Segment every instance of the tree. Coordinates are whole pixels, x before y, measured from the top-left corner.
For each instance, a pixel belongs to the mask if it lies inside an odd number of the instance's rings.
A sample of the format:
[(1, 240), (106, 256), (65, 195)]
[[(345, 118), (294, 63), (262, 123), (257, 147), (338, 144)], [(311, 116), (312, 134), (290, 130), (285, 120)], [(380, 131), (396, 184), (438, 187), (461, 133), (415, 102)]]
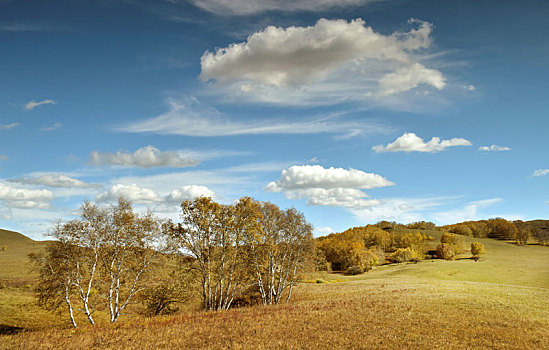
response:
[(161, 248), (159, 241), (159, 221), (152, 214), (136, 215), (129, 201), (121, 198), (116, 206), (106, 209), (101, 209), (91, 202), (84, 203), (81, 208), (81, 218), (70, 221), (64, 224), (58, 224), (50, 234), (55, 240), (42, 254), (29, 256), (40, 271), (37, 286), (39, 303), (48, 308), (56, 308), (62, 298), (67, 305), (72, 324), (75, 328), (73, 300), (77, 298), (82, 306), (81, 310), (86, 316), (89, 322), (94, 326), (93, 311), (100, 301), (99, 294), (104, 294), (110, 312), (111, 322), (115, 322), (128, 304), (132, 302), (136, 294), (142, 289), (140, 284), (142, 277)]
[(480, 255), (484, 255), (486, 253), (485, 248), (483, 244), (479, 242), (472, 242), (471, 245), (471, 252), (475, 261), (475, 262), (479, 259)]
[(308, 267), (312, 262), (314, 251), (314, 242), (312, 238), (312, 226), (306, 220), (303, 214), (293, 208), (282, 211), (275, 204), (268, 203), (260, 203), (259, 207), (261, 214), (261, 230), (250, 230), (245, 237), (246, 245), (249, 250), (250, 263), (254, 270), (255, 282), (259, 290), (263, 304), (278, 304), (285, 294), (285, 301), (289, 301), (299, 273)]
[(200, 276), (204, 310), (222, 310), (230, 308), (233, 301), (244, 289), (248, 278), (248, 270), (245, 261), (245, 252), (243, 246), (244, 235), (254, 228), (259, 212), (250, 208), (253, 204), (251, 199), (243, 197), (237, 205), (221, 205), (206, 197), (200, 197), (192, 201), (185, 201), (181, 204), (182, 212), (181, 216), (182, 222), (176, 225), (172, 225), (171, 234), (177, 249), (182, 253), (189, 254), (193, 259), (193, 267)]

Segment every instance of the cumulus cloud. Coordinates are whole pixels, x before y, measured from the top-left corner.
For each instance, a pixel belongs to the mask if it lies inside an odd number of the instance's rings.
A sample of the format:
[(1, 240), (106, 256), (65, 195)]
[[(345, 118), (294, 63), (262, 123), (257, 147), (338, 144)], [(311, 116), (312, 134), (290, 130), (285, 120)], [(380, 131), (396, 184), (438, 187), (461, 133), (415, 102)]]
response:
[(44, 99), (46, 100), (39, 101), (35, 101), (33, 100), (27, 103), (24, 108), (27, 110), (31, 110), (41, 105), (54, 104), (58, 103), (57, 102), (53, 100), (49, 99)]
[(535, 170), (532, 175), (537, 177), (547, 175), (545, 174), (549, 174), (549, 169), (537, 169), (539, 170)]
[(511, 149), (511, 148), (503, 146), (493, 145), (489, 146), (483, 146), (479, 147), (479, 151), (492, 152), (506, 151), (510, 151)]
[(51, 187), (70, 188), (98, 188), (102, 187), (101, 185), (88, 183), (82, 181), (62, 174), (46, 174), (36, 177), (27, 177), (7, 180), (10, 182), (14, 182), (23, 184), (36, 185), (42, 185)]
[(379, 204), (378, 200), (364, 200), (368, 195), (359, 189), (369, 189), (394, 185), (393, 183), (378, 174), (364, 172), (356, 169), (330, 168), (325, 168), (319, 165), (304, 165), (300, 166), (293, 166), (282, 171), (281, 178), (275, 182), (270, 182), (266, 187), (266, 191), (277, 192), (284, 192), (286, 197), (290, 199), (298, 199), (307, 198), (307, 205), (338, 206), (349, 208), (363, 208)]
[(176, 203), (180, 203), (186, 200), (191, 200), (197, 197), (207, 197), (214, 198), (215, 196), (214, 192), (209, 189), (209, 188), (205, 186), (195, 185), (187, 185), (172, 191), (165, 197), (167, 202)]
[(135, 184), (128, 185), (120, 184), (116, 184), (109, 189), (109, 191), (100, 194), (95, 198), (99, 202), (112, 202), (116, 201), (121, 197), (127, 198), (133, 202), (140, 204), (155, 204), (154, 211), (173, 211), (174, 204), (178, 204), (185, 200), (191, 200), (197, 197), (203, 196), (208, 197), (215, 198), (215, 193), (206, 186), (196, 185), (186, 185), (174, 190), (163, 196), (152, 189), (139, 186)]
[(119, 199), (117, 198), (123, 197), (133, 202), (143, 204), (147, 204), (154, 203), (162, 201), (162, 199), (154, 190), (147, 188), (140, 187), (134, 184), (128, 185), (117, 184), (113, 186), (106, 192), (99, 194), (96, 198), (97, 202), (116, 201)]
[(25, 209), (36, 208), (44, 208), (49, 207), (49, 202), (54, 199), (54, 195), (51, 191), (43, 189), (35, 190), (14, 187), (0, 182), (0, 200), (5, 201), (9, 207)]
[[(340, 102), (351, 99), (364, 99), (368, 96), (380, 97), (400, 93), (414, 88), (421, 84), (440, 90), (445, 87), (445, 78), (441, 72), (426, 67), (419, 61), (418, 54), (431, 46), (431, 23), (413, 19), (409, 22), (417, 27), (407, 32), (396, 32), (390, 35), (384, 35), (376, 32), (360, 18), (353, 21), (321, 19), (314, 26), (281, 28), (270, 26), (249, 36), (246, 42), (232, 44), (214, 52), (206, 51), (201, 58), (201, 79), (205, 81), (214, 80), (219, 87), (239, 96), (246, 96), (252, 100), (264, 102), (300, 104), (314, 96), (324, 99), (329, 97), (331, 102)], [(286, 94), (282, 91), (292, 91)]]
[(433, 137), (430, 141), (426, 142), (415, 134), (413, 133), (404, 133), (404, 134), (391, 143), (385, 146), (383, 145), (378, 145), (371, 148), (376, 152), (426, 152), (433, 153), (442, 151), (449, 147), (460, 146), (472, 146), (471, 142), (463, 138), (454, 138), (447, 140), (442, 140), (438, 137)]
[(98, 166), (113, 165), (118, 165), (126, 167), (141, 167), (145, 168), (156, 167), (172, 167), (177, 168), (194, 166), (198, 164), (198, 160), (191, 159), (183, 157), (177, 152), (173, 151), (162, 151), (150, 145), (139, 149), (133, 153), (128, 153), (119, 151), (116, 153), (100, 153), (96, 151), (91, 152), (89, 160), (90, 164)]
[(381, 0), (264, 0), (260, 1), (238, 0), (189, 0), (196, 6), (202, 9), (215, 14), (224, 16), (241, 15), (249, 15), (269, 11), (281, 11), (286, 12), (305, 11), (318, 12), (337, 7), (358, 6)]
[(317, 134), (321, 133), (338, 134), (342, 137), (350, 137), (366, 133), (386, 133), (388, 128), (378, 124), (364, 120), (359, 122), (344, 120), (337, 116), (331, 116), (300, 120), (281, 118), (265, 118), (243, 121), (226, 117), (215, 108), (202, 104), (198, 99), (192, 98), (174, 99), (167, 99), (169, 111), (159, 116), (118, 128), (119, 131), (137, 133), (148, 132), (152, 133), (210, 137), (223, 136), (246, 135), (279, 134)]
[(0, 124), (0, 130), (8, 130), (13, 128), (19, 125), (20, 124), (15, 122), (13, 123), (7, 124), (3, 125), (5, 124)]

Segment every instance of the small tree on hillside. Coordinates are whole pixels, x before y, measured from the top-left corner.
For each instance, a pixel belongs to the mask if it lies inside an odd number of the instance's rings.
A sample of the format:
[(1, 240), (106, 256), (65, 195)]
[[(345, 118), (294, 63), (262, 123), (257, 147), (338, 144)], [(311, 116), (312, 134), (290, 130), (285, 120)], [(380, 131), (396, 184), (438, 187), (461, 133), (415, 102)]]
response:
[(483, 244), (479, 242), (475, 242), (471, 243), (471, 252), (475, 261), (476, 262), (480, 257), (480, 255), (484, 255), (486, 253), (485, 248)]

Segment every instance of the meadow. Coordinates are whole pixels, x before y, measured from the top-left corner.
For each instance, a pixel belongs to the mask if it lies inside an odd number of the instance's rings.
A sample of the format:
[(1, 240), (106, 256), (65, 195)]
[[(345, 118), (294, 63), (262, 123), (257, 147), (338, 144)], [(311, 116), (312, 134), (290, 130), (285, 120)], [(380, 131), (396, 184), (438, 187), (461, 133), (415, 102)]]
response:
[[(549, 248), (534, 245), (520, 246), (490, 239), (466, 238), (466, 242), (479, 241), (485, 245), (487, 253), (477, 262), (467, 258), (471, 255), (464, 253), (455, 261), (425, 260), (421, 262), (384, 265), (364, 274), (356, 276), (328, 273), (313, 273), (305, 277), (306, 283), (299, 284), (290, 303), (271, 306), (252, 306), (217, 312), (207, 312), (185, 309), (174, 315), (149, 318), (139, 315), (139, 308), (129, 310), (135, 315), (122, 317), (119, 323), (113, 325), (100, 321), (98, 326), (71, 329), (67, 319), (39, 309), (34, 302), (31, 288), (26, 282), (30, 277), (24, 252), (40, 249), (43, 244), (30, 241), (8, 242), (8, 249), (0, 252), (0, 278), (4, 284), (0, 291), (0, 325), (23, 328), (24, 332), (0, 336), (0, 349), (53, 348), (181, 348), (282, 349), (299, 348), (322, 349), (341, 348), (350, 349), (373, 348), (389, 349), (402, 348), (538, 349), (549, 348)], [(438, 238), (441, 232), (424, 231)], [(0, 235), (0, 247), (5, 244)]]

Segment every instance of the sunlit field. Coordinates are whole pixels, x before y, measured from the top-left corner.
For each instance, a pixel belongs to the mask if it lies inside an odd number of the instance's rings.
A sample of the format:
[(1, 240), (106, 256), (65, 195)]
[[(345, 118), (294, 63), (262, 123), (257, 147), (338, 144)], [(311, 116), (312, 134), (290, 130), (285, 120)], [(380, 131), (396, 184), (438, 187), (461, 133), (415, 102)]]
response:
[[(416, 264), (410, 263), (386, 265), (359, 276), (323, 273), (309, 274), (297, 288), (290, 303), (267, 307), (257, 306), (238, 308), (220, 312), (203, 312), (184, 309), (172, 316), (145, 318), (137, 307), (121, 318), (120, 323), (111, 325), (99, 318), (100, 326), (71, 329), (67, 318), (41, 310), (35, 305), (29, 285), (4, 286), (0, 291), (0, 325), (26, 328), (22, 333), (0, 336), (0, 348), (128, 348), (138, 346), (142, 348), (216, 348), (251, 349), (308, 348), (312, 349), (349, 348), (435, 348), (538, 349), (549, 348), (549, 277), (545, 269), (549, 264), (549, 249), (539, 246), (518, 246), (500, 241), (481, 239), (488, 253), (477, 262), (466, 258), (469, 254), (462, 254), (463, 259), (452, 261), (426, 260)], [(18, 265), (20, 270), (2, 269), (2, 279), (6, 278), (3, 271), (24, 276), (27, 265)], [(0, 263), (5, 266), (7, 254), (0, 252)], [(27, 249), (35, 246), (30, 242)]]

